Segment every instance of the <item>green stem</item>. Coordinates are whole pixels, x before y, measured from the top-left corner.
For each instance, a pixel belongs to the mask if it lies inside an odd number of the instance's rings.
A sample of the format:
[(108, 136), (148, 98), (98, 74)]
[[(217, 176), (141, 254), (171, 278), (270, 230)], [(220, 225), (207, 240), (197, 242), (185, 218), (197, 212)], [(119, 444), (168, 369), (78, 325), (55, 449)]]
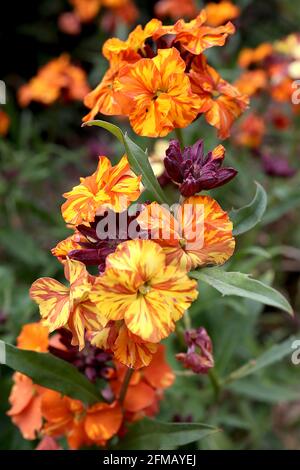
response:
[(182, 131), (180, 128), (175, 128), (175, 133), (178, 140), (182, 149), (184, 148), (184, 143)]
[(189, 312), (190, 311), (186, 310), (183, 317), (183, 320), (186, 331), (187, 330), (191, 329), (192, 325), (191, 320), (189, 313)]
[(214, 369), (210, 369), (208, 373), (208, 376), (210, 380), (213, 390), (214, 390), (215, 398), (218, 399), (221, 389), (221, 384), (217, 375)]
[(120, 404), (122, 405), (125, 399), (129, 384), (131, 378), (134, 371), (134, 369), (128, 368), (121, 388), (119, 399)]

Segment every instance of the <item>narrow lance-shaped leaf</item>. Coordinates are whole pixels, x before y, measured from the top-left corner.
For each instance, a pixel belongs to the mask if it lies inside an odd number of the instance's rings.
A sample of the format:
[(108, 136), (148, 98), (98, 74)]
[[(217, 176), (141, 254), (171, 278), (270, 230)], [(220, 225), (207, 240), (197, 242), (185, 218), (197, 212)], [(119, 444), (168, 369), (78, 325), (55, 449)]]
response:
[(238, 380), (255, 373), (263, 368), (268, 367), (272, 365), (281, 360), (287, 356), (292, 354), (293, 350), (292, 346), (295, 339), (295, 337), (291, 337), (286, 340), (280, 344), (276, 344), (257, 358), (249, 361), (244, 365), (235, 371), (231, 373), (225, 378), (224, 382), (229, 383)]
[(129, 431), (119, 444), (115, 448), (118, 450), (126, 449), (139, 450), (170, 450), (178, 446), (182, 446), (202, 439), (207, 436), (220, 431), (218, 428), (200, 423), (166, 423), (146, 418), (141, 421), (131, 426)]
[(81, 126), (98, 126), (107, 130), (111, 133), (124, 145), (127, 156), (132, 169), (137, 176), (142, 175), (142, 181), (145, 187), (152, 195), (155, 200), (160, 203), (168, 203), (167, 199), (156, 177), (155, 176), (147, 155), (143, 150), (128, 137), (128, 135), (123, 133), (120, 128), (113, 124), (100, 120), (93, 120), (85, 123)]
[(232, 220), (234, 228), (232, 233), (235, 235), (239, 235), (244, 233), (248, 231), (258, 224), (262, 219), (267, 207), (267, 197), (266, 193), (264, 189), (260, 184), (256, 182), (256, 193), (252, 201), (247, 205), (237, 210), (232, 210), (230, 213), (230, 219)]
[(201, 270), (191, 272), (190, 276), (198, 280), (205, 282), (213, 287), (223, 295), (229, 295), (247, 298), (281, 309), (291, 314), (293, 313), (292, 307), (282, 294), (271, 287), (257, 280), (253, 279), (246, 274), (238, 272), (227, 272), (217, 268), (206, 268)]
[(50, 354), (19, 349), (0, 340), (0, 362), (15, 370), (20, 372), (28, 376), (37, 384), (57, 391), (72, 398), (77, 399), (89, 404), (101, 401), (103, 400), (100, 394), (94, 385), (89, 381), (72, 365)]

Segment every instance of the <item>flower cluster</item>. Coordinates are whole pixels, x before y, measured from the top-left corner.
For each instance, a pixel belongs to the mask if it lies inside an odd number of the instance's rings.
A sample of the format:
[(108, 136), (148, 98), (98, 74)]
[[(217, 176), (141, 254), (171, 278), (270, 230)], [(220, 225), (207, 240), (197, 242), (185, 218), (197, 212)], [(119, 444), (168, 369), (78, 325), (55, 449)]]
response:
[[(98, 375), (106, 380), (106, 388), (103, 393), (107, 400), (87, 406), (80, 401), (61, 394), (55, 391), (37, 385), (28, 377), (18, 372), (13, 375), (14, 384), (9, 399), (11, 407), (7, 413), (18, 428), (25, 439), (32, 440), (37, 438), (42, 439), (37, 449), (50, 450), (60, 448), (57, 439), (65, 437), (70, 449), (77, 449), (83, 446), (88, 446), (92, 445), (105, 446), (106, 442), (117, 434), (122, 435), (126, 432), (127, 423), (141, 419), (144, 415), (153, 416), (157, 414), (164, 390), (172, 385), (175, 377), (171, 369), (165, 361), (164, 350), (162, 344), (156, 353), (150, 366), (135, 372), (131, 378), (123, 404), (119, 404), (119, 397), (126, 368), (117, 362), (111, 362), (109, 356), (105, 357), (106, 363), (106, 369), (109, 373)], [(24, 326), (17, 340), (18, 348), (45, 353), (49, 350), (60, 358), (70, 361), (81, 371), (83, 359), (74, 360), (74, 350), (61, 331), (50, 337), (48, 329), (39, 323), (32, 323)], [(90, 346), (84, 355), (86, 363), (92, 363), (96, 356), (104, 358), (105, 353), (97, 348)]]
[(215, 69), (208, 64), (204, 52), (211, 47), (224, 45), (228, 36), (234, 34), (235, 28), (231, 22), (216, 27), (207, 25), (207, 13), (203, 9), (197, 17), (189, 22), (179, 19), (174, 25), (163, 26), (160, 20), (154, 18), (142, 28), (139, 24), (129, 35), (126, 41), (113, 38), (106, 41), (103, 47), (103, 55), (109, 62), (110, 66), (99, 85), (85, 97), (84, 104), (92, 110), (84, 117), (84, 121), (92, 120), (97, 114), (128, 116), (131, 126), (137, 134), (150, 137), (165, 136), (175, 129), (185, 127), (203, 114), (208, 123), (217, 128), (219, 137), (223, 139), (229, 137), (231, 125), (244, 112), (248, 105), (248, 97), (222, 78)]
[(137, 18), (138, 11), (133, 0), (69, 0), (70, 5), (73, 7), (73, 11), (64, 12), (60, 15), (58, 23), (61, 30), (66, 33), (75, 35), (81, 33), (81, 24), (89, 23), (95, 19), (103, 7), (106, 11), (103, 19), (103, 23), (114, 23), (116, 18), (131, 25)]
[[(195, 0), (159, 0), (155, 6), (155, 14), (160, 18), (168, 17), (176, 20), (182, 17), (191, 19), (197, 15), (197, 8)], [(223, 24), (227, 21), (236, 19), (240, 13), (240, 9), (229, 0), (222, 0), (220, 3), (210, 2), (205, 5), (205, 11), (207, 15), (207, 24), (211, 26), (219, 26)]]
[[(81, 178), (80, 183), (64, 195), (66, 200), (62, 207), (62, 214), (66, 222), (74, 231), (68, 238), (58, 243), (52, 252), (64, 266), (68, 286), (50, 278), (41, 278), (34, 282), (30, 290), (31, 297), (39, 306), (43, 323), (52, 332), (62, 328), (68, 329), (72, 337), (72, 345), (82, 350), (89, 343), (111, 353), (116, 360), (125, 365), (137, 369), (149, 365), (161, 341), (174, 331), (176, 323), (197, 297), (196, 282), (188, 277), (188, 271), (202, 266), (223, 264), (233, 254), (235, 243), (232, 233), (232, 224), (227, 214), (211, 196), (196, 195), (202, 190), (214, 188), (230, 180), (237, 172), (231, 168), (220, 168), (224, 157), (224, 149), (221, 145), (205, 156), (202, 141), (181, 151), (177, 142), (172, 141), (166, 153), (165, 166), (170, 178), (180, 185), (181, 192), (185, 197), (174, 211), (154, 202), (138, 206), (134, 214), (129, 214), (128, 205), (137, 199), (141, 191), (140, 178), (132, 174), (125, 155), (114, 168), (106, 157), (100, 157), (97, 171), (87, 178)], [(90, 266), (98, 266), (99, 275), (92, 275), (86, 269)]]
[(63, 54), (55, 59), (53, 59), (41, 68), (36, 76), (31, 79), (27, 84), (21, 86), (18, 92), (18, 99), (21, 106), (28, 106), (31, 101), (39, 102), (45, 105), (49, 105), (61, 98), (65, 100), (82, 100), (89, 91), (86, 74), (82, 68), (71, 63), (70, 58), (67, 54)]
[(279, 140), (273, 138), (280, 132), (286, 131), (297, 118), (299, 111), (299, 95), (295, 80), (300, 78), (300, 62), (299, 58), (300, 40), (300, 34), (291, 34), (282, 40), (272, 43), (263, 43), (254, 49), (243, 49), (239, 56), (239, 65), (244, 71), (234, 84), (241, 92), (251, 96), (251, 112), (245, 115), (241, 122), (236, 125), (233, 134), (233, 140), (236, 145), (247, 147), (260, 155), (263, 168), (266, 173), (275, 176), (288, 177), (294, 174), (295, 170), (290, 166), (286, 152), (286, 147), (281, 146)]

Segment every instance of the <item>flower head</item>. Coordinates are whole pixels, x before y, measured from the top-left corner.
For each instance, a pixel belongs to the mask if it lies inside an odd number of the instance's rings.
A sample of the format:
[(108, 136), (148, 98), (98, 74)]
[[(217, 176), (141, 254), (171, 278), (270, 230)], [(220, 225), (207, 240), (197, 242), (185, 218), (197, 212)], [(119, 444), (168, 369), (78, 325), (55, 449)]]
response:
[(10, 118), (6, 112), (0, 109), (0, 136), (4, 136), (8, 133), (10, 125)]
[(146, 342), (157, 343), (174, 331), (176, 321), (180, 319), (193, 300), (197, 297), (196, 283), (188, 278), (185, 271), (169, 265), (166, 261), (166, 257), (161, 248), (155, 243), (149, 240), (132, 240), (120, 244), (115, 252), (107, 257), (105, 273), (97, 279), (90, 295), (91, 300), (96, 304), (106, 319), (116, 321), (124, 320), (126, 326), (131, 333)]
[(43, 433), (49, 436), (59, 437), (65, 435), (71, 449), (77, 449), (84, 445), (98, 444), (99, 445), (105, 445), (106, 441), (118, 432), (122, 422), (122, 412), (118, 403), (107, 404), (102, 402), (94, 405), (86, 409), (83, 403), (65, 396), (60, 395), (59, 393), (52, 390), (47, 390), (42, 397), (42, 414), (46, 422), (43, 427)]
[(265, 135), (266, 131), (266, 126), (264, 118), (254, 112), (250, 112), (252, 113), (247, 114), (245, 118), (239, 123), (234, 131), (234, 142), (238, 145), (248, 147), (252, 149), (258, 148), (261, 144)]
[(160, 18), (169, 17), (175, 20), (183, 17), (192, 19), (191, 18), (195, 17), (197, 13), (197, 9), (195, 4), (195, 0), (159, 0), (155, 5), (155, 14)]
[(153, 203), (147, 206), (137, 219), (140, 225), (144, 230), (148, 229), (153, 239), (162, 246), (168, 263), (174, 266), (188, 271), (199, 266), (214, 265), (221, 265), (227, 261), (233, 254), (235, 246), (235, 241), (232, 235), (232, 224), (227, 214), (219, 205), (215, 200), (208, 196), (194, 196), (185, 199), (174, 215), (157, 203)]
[(222, 25), (227, 21), (236, 19), (240, 14), (240, 8), (232, 3), (231, 1), (227, 0), (222, 0), (220, 3), (210, 2), (206, 4), (205, 9), (207, 17), (206, 20), (206, 24), (216, 27)]
[(36, 101), (46, 105), (51, 104), (61, 97), (70, 100), (82, 100), (89, 91), (89, 87), (87, 83), (87, 78), (84, 70), (77, 66), (73, 65), (70, 61), (70, 57), (66, 54), (62, 54), (59, 58), (52, 60), (41, 68), (36, 76), (30, 80), (28, 84), (23, 85), (19, 90), (18, 95), (19, 102), (22, 106), (26, 106), (32, 101)]
[(205, 24), (207, 17), (205, 10), (202, 10), (197, 17), (189, 22), (185, 22), (183, 19), (179, 19), (174, 26), (163, 26), (154, 33), (154, 40), (164, 35), (169, 34), (174, 35), (174, 43), (176, 42), (180, 44), (183, 49), (195, 55), (199, 55), (207, 49), (216, 46), (223, 46), (225, 43), (227, 38), (235, 32), (235, 28), (231, 22), (226, 23), (224, 26), (214, 27), (208, 26)]
[(178, 51), (174, 48), (158, 50), (157, 56), (152, 59), (141, 59), (136, 64), (129, 66), (126, 72), (120, 78), (117, 88), (128, 100), (129, 117), (131, 125), (137, 134), (152, 137), (165, 136), (175, 128), (179, 128), (186, 127), (196, 118), (199, 111), (200, 99), (191, 91), (191, 87), (189, 79), (185, 73), (185, 64)]
[(95, 220), (95, 216), (108, 208), (112, 208), (115, 212), (120, 212), (127, 208), (130, 202), (136, 200), (140, 194), (140, 184), (141, 178), (132, 176), (129, 164), (126, 155), (121, 159), (118, 164), (113, 167), (107, 157), (101, 156), (99, 159), (97, 170), (90, 176), (85, 178), (81, 178), (81, 182), (70, 191), (63, 195), (67, 200), (62, 206), (62, 214), (66, 222), (74, 225), (85, 224), (87, 225)]
[(192, 196), (203, 190), (209, 190), (220, 186), (226, 183), (236, 176), (237, 172), (234, 168), (221, 168), (225, 154), (224, 146), (220, 145), (206, 155), (204, 155), (204, 149), (203, 140), (197, 141), (193, 146), (184, 148), (181, 152), (179, 141), (173, 140), (166, 151), (166, 156), (164, 163), (168, 175), (174, 182), (179, 184), (179, 189), (182, 195), (186, 197)]
[(84, 335), (86, 330), (94, 330), (105, 325), (105, 320), (100, 317), (98, 310), (94, 304), (90, 301), (89, 296), (94, 280), (93, 276), (90, 276), (86, 270), (85, 265), (75, 260), (67, 260), (65, 267), (65, 274), (70, 283), (69, 288), (52, 278), (43, 278), (39, 279), (32, 284), (30, 291), (30, 296), (39, 306), (43, 324), (47, 326), (51, 332), (62, 327), (68, 328), (71, 332), (73, 336), (72, 345), (78, 345), (81, 350), (85, 343)]
[(176, 358), (183, 363), (185, 367), (192, 370), (197, 374), (206, 374), (214, 365), (214, 360), (213, 356), (212, 343), (210, 338), (205, 328), (201, 327), (197, 329), (187, 330), (184, 335), (186, 343), (188, 348), (186, 353), (180, 353), (176, 355)]
[(219, 138), (224, 139), (230, 135), (230, 130), (233, 123), (248, 107), (249, 100), (247, 96), (242, 94), (237, 88), (233, 86), (223, 79), (214, 68), (208, 65), (205, 57), (202, 55), (193, 59), (189, 75), (192, 87), (192, 91), (198, 95), (201, 100), (201, 106), (199, 112), (203, 112), (208, 123), (218, 129), (218, 134)]

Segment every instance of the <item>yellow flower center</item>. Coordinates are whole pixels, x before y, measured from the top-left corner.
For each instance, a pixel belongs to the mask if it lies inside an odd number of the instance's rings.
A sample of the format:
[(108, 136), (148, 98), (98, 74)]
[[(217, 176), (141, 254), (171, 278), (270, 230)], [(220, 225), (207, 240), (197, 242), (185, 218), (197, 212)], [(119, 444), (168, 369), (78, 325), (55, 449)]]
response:
[(145, 295), (150, 292), (151, 288), (146, 282), (145, 284), (141, 285), (138, 290), (140, 294)]
[(180, 247), (184, 249), (186, 245), (186, 240), (183, 238), (182, 237), (179, 241), (179, 243)]

